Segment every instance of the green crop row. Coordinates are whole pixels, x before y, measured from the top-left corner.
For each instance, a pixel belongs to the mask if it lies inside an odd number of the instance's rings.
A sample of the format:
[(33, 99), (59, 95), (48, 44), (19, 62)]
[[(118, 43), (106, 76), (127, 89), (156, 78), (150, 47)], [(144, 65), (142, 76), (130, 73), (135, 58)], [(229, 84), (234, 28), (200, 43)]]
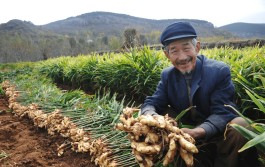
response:
[[(139, 105), (147, 95), (152, 95), (160, 78), (160, 74), (162, 69), (170, 65), (170, 63), (163, 54), (162, 50), (158, 51), (152, 50), (146, 47), (140, 50), (133, 50), (127, 53), (122, 53), (116, 54), (112, 53), (101, 55), (82, 55), (75, 57), (62, 57), (34, 63), (21, 63), (4, 65), (0, 65), (1, 70), (0, 75), (1, 81), (8, 79), (13, 80), (19, 88), (24, 87), (21, 91), (27, 92), (27, 95), (23, 95), (24, 99), (20, 99), (22, 103), (30, 103), (34, 101), (41, 104), (44, 109), (49, 111), (55, 108), (62, 108), (66, 105), (75, 106), (74, 104), (84, 97), (78, 90), (65, 95), (58, 92), (57, 88), (48, 86), (54, 83), (67, 85), (75, 89), (81, 89), (90, 94), (95, 95), (100, 90), (106, 90), (111, 94), (115, 94), (115, 98), (120, 99), (126, 99), (129, 101), (137, 101)], [(231, 74), (236, 90), (236, 103), (239, 108), (238, 112), (249, 121), (254, 131), (246, 130), (236, 126), (235, 127), (241, 133), (251, 141), (243, 149), (254, 146), (261, 148), (260, 150), (264, 153), (264, 134), (265, 130), (264, 119), (265, 112), (264, 108), (265, 104), (265, 47), (251, 47), (240, 49), (236, 49), (225, 47), (224, 48), (204, 49), (200, 52), (208, 57), (223, 61), (231, 67)], [(84, 102), (78, 105), (87, 108), (104, 109), (107, 111), (111, 109), (106, 101), (103, 108), (97, 102), (90, 99), (82, 99), (85, 101), (92, 101), (88, 104)], [(111, 96), (98, 93), (96, 97), (100, 97), (107, 101), (113, 101), (103, 97)], [(42, 80), (42, 83), (38, 83), (37, 80)], [(67, 110), (72, 111), (71, 107)], [(112, 118), (118, 118), (113, 115)]]

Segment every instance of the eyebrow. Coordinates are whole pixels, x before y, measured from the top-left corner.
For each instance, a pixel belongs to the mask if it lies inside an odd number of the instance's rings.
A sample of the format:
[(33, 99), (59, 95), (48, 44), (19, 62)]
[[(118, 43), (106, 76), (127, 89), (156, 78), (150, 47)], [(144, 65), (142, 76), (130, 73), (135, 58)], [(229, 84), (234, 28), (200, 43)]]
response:
[[(189, 42), (185, 42), (181, 43), (182, 46), (186, 46), (190, 44)], [(168, 49), (175, 49), (176, 47), (177, 46), (173, 46)]]
[(188, 43), (190, 42), (186, 42), (181, 45), (185, 45), (185, 46), (190, 44)]

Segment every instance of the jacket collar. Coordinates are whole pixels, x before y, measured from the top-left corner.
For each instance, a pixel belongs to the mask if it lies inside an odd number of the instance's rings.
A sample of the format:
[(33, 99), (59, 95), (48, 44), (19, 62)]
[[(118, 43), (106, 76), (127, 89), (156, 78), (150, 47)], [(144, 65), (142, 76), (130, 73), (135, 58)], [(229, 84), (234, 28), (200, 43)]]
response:
[[(202, 76), (202, 70), (203, 62), (205, 61), (206, 57), (202, 55), (198, 55), (196, 61), (195, 70), (194, 70), (192, 75), (191, 92), (191, 97), (193, 98), (194, 95), (197, 90), (200, 86), (199, 86)], [(180, 84), (186, 84), (186, 82), (185, 81), (181, 81), (182, 79), (180, 78), (183, 78), (185, 80), (183, 75), (174, 67), (173, 66), (172, 67), (175, 71), (176, 76), (177, 74), (177, 80), (178, 80)]]
[(195, 69), (193, 73), (192, 79), (191, 90), (191, 97), (193, 97), (196, 91), (199, 87), (199, 84), (201, 80), (202, 74), (202, 69), (203, 63), (205, 59), (205, 57), (201, 55), (199, 56), (197, 56)]

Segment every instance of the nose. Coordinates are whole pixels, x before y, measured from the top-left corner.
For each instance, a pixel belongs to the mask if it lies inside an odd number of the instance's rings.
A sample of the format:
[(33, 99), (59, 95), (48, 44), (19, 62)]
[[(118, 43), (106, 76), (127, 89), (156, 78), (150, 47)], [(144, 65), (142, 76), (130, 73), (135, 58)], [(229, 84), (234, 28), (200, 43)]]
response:
[(185, 53), (183, 51), (179, 51), (177, 58), (179, 61), (184, 60), (187, 58)]

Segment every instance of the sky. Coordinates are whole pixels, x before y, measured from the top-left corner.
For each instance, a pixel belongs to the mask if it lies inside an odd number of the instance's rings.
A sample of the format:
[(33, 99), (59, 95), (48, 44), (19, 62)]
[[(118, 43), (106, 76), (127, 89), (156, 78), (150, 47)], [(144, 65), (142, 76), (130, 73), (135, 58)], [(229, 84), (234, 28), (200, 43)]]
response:
[(237, 22), (254, 23), (265, 23), (265, 0), (1, 0), (0, 5), (0, 24), (5, 23), (13, 19), (18, 19), (24, 21), (29, 21), (36, 25), (42, 25), (87, 13), (99, 11), (118, 13), (143, 18), (159, 20), (164, 19), (195, 19), (208, 21), (214, 24), (215, 27), (219, 27), (225, 25)]

